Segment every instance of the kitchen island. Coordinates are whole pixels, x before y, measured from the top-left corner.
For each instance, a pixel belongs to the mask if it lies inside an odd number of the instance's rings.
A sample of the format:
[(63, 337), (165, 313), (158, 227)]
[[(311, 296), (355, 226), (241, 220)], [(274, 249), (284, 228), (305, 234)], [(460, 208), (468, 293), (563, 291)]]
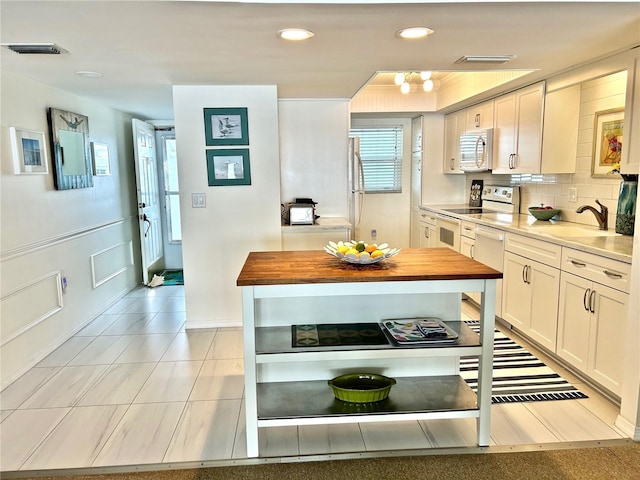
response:
[[(262, 427), (380, 421), (420, 420), (477, 417), (477, 440), (481, 447), (489, 444), (495, 287), (501, 273), (449, 249), (406, 249), (396, 256), (379, 263), (363, 266), (346, 263), (322, 251), (250, 252), (236, 283), (242, 287), (244, 338), (247, 456), (258, 457), (258, 429)], [(292, 325), (379, 323), (386, 319), (404, 319), (418, 317), (438, 317), (460, 336), (455, 344), (403, 347), (389, 342), (375, 346), (345, 345), (297, 347), (292, 343)], [(352, 372), (376, 373), (397, 378), (388, 400), (370, 404), (348, 404), (335, 399), (326, 381), (339, 375)], [(483, 297), (479, 336), (461, 320), (461, 294), (465, 291), (480, 291)], [(476, 395), (459, 376), (459, 357), (463, 355), (479, 355), (478, 389)]]

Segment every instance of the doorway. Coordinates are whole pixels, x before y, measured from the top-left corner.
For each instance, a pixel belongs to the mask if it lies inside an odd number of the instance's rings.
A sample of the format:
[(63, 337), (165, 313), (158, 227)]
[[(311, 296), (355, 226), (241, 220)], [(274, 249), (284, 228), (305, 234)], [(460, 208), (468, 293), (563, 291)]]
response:
[(158, 170), (158, 179), (160, 196), (161, 222), (164, 256), (164, 263), (166, 271), (177, 270), (182, 270), (183, 266), (182, 249), (182, 243), (178, 173), (177, 165), (175, 129), (171, 128), (156, 128), (156, 137)]

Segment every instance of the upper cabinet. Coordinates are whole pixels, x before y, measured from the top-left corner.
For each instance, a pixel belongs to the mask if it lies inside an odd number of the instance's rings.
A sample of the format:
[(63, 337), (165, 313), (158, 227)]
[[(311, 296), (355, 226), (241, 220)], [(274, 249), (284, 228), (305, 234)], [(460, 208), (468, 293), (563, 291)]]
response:
[(459, 149), (459, 135), (465, 132), (466, 113), (465, 109), (446, 115), (445, 116), (445, 143), (444, 148), (443, 171), (446, 174), (463, 174), (464, 172), (459, 169), (460, 154)]
[(543, 113), (544, 95), (544, 81), (495, 99), (494, 118), (495, 137), (494, 142), (493, 173), (507, 174), (512, 173), (540, 173), (541, 162)]
[(542, 141), (541, 174), (551, 173), (555, 174), (564, 173), (574, 173), (576, 168), (576, 162), (580, 109), (581, 86), (578, 84), (545, 94), (544, 121)]
[[(623, 144), (621, 164), (621, 172), (625, 174), (640, 174), (640, 141), (636, 140), (640, 138), (640, 54), (636, 53), (635, 57), (630, 62), (627, 77), (624, 128), (624, 137), (626, 140), (626, 149)], [(632, 142), (627, 140), (631, 138), (635, 140)]]
[(469, 107), (465, 110), (466, 114), (465, 129), (467, 131), (490, 129), (494, 126), (494, 99)]

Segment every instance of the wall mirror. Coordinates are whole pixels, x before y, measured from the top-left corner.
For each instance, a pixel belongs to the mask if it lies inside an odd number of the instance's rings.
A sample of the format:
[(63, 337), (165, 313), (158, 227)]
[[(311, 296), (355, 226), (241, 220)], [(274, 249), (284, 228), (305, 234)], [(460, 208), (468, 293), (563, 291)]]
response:
[(53, 161), (54, 181), (56, 189), (61, 190), (93, 187), (90, 150), (88, 117), (83, 115), (54, 108), (48, 108), (48, 121)]

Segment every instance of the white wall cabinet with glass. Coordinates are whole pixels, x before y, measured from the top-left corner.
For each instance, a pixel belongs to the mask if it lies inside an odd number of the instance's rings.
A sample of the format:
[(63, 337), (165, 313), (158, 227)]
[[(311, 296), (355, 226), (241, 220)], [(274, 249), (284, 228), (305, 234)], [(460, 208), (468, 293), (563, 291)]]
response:
[(463, 174), (464, 172), (459, 169), (460, 154), (459, 149), (459, 136), (465, 131), (466, 114), (466, 110), (461, 110), (450, 114), (445, 115), (445, 139), (443, 165), (443, 173), (448, 174)]
[(520, 173), (540, 173), (541, 163), (543, 112), (545, 84), (540, 82), (495, 99), (494, 118), (494, 142), (493, 173), (501, 174)]
[(624, 361), (624, 350), (625, 328), (627, 313), (630, 265), (628, 264), (567, 248), (563, 249), (558, 318), (557, 354), (562, 358), (616, 395), (621, 395)]
[(561, 246), (518, 235), (507, 233), (505, 240), (503, 295), (503, 319), (534, 341), (552, 351), (556, 350), (557, 315), (559, 283), (560, 279)]

